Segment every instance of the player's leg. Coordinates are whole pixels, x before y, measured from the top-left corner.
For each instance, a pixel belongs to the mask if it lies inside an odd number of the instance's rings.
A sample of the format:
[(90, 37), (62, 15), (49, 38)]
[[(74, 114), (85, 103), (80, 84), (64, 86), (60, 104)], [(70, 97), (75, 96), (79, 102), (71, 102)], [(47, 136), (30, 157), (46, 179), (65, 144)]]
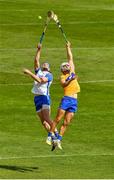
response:
[(65, 113), (65, 111), (61, 109), (58, 109), (58, 111), (56, 117), (51, 126), (51, 128), (49, 132), (48, 131), (48, 136), (46, 142), (46, 143), (50, 145), (52, 142), (53, 141), (58, 137), (58, 134), (57, 127), (56, 127), (59, 122), (64, 115)]
[[(48, 133), (52, 124), (52, 121), (50, 119), (50, 113), (49, 108), (46, 109), (42, 109), (40, 110), (42, 111), (38, 112), (38, 116), (40, 117), (42, 124), (47, 131)], [(47, 137), (46, 142), (48, 145), (51, 145), (52, 142), (51, 137)]]
[(61, 142), (63, 136), (67, 128), (67, 127), (70, 123), (74, 115), (74, 113), (72, 112), (66, 112), (65, 114), (64, 121), (60, 129), (60, 133), (58, 137), (57, 144), (58, 148), (61, 149), (62, 149)]
[(66, 103), (67, 105), (66, 101), (65, 97), (61, 99), (61, 102), (58, 110), (57, 113), (55, 120), (54, 120), (52, 125), (51, 132), (54, 132), (55, 128), (62, 118), (64, 117), (65, 113), (65, 112), (67, 108)]
[(60, 121), (64, 116), (65, 114), (65, 110), (61, 109), (58, 109), (58, 111), (55, 119), (52, 124), (52, 126), (50, 132), (54, 133), (52, 132), (54, 132), (56, 127)]
[(46, 96), (35, 96), (34, 101), (36, 107), (36, 111), (41, 120), (42, 123), (46, 130), (49, 131), (50, 129), (50, 125), (51, 127), (52, 122), (50, 118), (50, 97)]
[(55, 120), (53, 122), (50, 132), (49, 131), (48, 136), (50, 136), (52, 140), (52, 149), (51, 150), (53, 151), (57, 145), (57, 139), (59, 136), (59, 135), (58, 133), (56, 137), (55, 130), (56, 129), (58, 124), (62, 118), (63, 118), (65, 114), (65, 110), (61, 109), (58, 109), (58, 110)]
[(59, 108), (57, 112), (57, 114), (55, 120), (54, 119), (50, 132), (51, 137), (52, 135), (53, 134), (55, 129), (60, 121), (64, 116), (65, 115), (66, 105), (65, 107), (66, 103), (65, 98), (62, 98), (61, 101)]
[(46, 130), (47, 131), (49, 132), (50, 128), (50, 126), (48, 122), (44, 120), (44, 118), (42, 112), (43, 111), (38, 111), (40, 112), (37, 112), (38, 117), (39, 117), (42, 123), (42, 124)]
[(34, 99), (34, 103), (36, 108), (36, 112), (41, 121), (42, 124), (47, 131), (49, 129), (49, 127), (44, 121), (44, 119), (42, 113), (42, 96), (35, 96)]
[(68, 104), (68, 109), (66, 111), (63, 124), (62, 125), (60, 131), (60, 136), (63, 136), (67, 128), (67, 127), (71, 121), (74, 115), (74, 114), (77, 110), (77, 99), (73, 98), (69, 98), (69, 103), (67, 100)]
[[(42, 109), (41, 114), (42, 112), (42, 116), (43, 122), (45, 125), (45, 121), (51, 128), (52, 125), (52, 120), (50, 118), (50, 112), (49, 108), (45, 109)], [(48, 128), (48, 132), (50, 129), (50, 128)]]
[(60, 129), (60, 135), (63, 136), (66, 130), (68, 125), (69, 125), (71, 121), (74, 116), (74, 113), (72, 112), (68, 112), (68, 110), (65, 114), (64, 122), (63, 123)]

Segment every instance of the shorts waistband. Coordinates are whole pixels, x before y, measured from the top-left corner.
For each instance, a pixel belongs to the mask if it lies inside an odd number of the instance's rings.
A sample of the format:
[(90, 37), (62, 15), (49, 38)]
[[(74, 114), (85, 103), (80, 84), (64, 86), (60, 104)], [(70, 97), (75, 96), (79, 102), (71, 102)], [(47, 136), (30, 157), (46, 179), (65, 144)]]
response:
[(66, 97), (64, 98), (76, 100), (78, 99), (70, 96), (65, 96), (62, 98)]
[(77, 95), (78, 96), (76, 92), (75, 94), (67, 95), (69, 96), (65, 95), (67, 97), (71, 97), (77, 99)]

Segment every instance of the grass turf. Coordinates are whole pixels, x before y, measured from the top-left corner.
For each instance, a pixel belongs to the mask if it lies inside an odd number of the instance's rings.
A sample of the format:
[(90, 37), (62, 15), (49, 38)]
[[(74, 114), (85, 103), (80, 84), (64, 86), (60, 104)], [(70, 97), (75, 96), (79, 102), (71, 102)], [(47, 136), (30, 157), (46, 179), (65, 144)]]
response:
[[(35, 0), (11, 1), (0, 1), (0, 77), (0, 152), (0, 178), (32, 178), (53, 178), (77, 179), (82, 178), (114, 178), (114, 133), (114, 124), (113, 120), (114, 116), (114, 112), (113, 108), (114, 104), (113, 94), (114, 90), (114, 83), (109, 81), (99, 82), (91, 82), (91, 81), (108, 80), (113, 80), (114, 72), (113, 68), (114, 64), (113, 58), (114, 54), (114, 35), (113, 37), (114, 29), (114, 6), (113, 1), (102, 0), (98, 1), (64, 1), (66, 0), (58, 1), (49, 0), (39, 1)], [(72, 42), (74, 58), (77, 72), (80, 78), (81, 92), (79, 96), (79, 109), (65, 135), (63, 141), (63, 151), (56, 151), (52, 153), (49, 148), (45, 143), (46, 134), (35, 114), (35, 109), (33, 103), (33, 96), (30, 91), (32, 87), (32, 80), (24, 76), (21, 71), (23, 67), (33, 68), (33, 61), (36, 50), (36, 46), (42, 32), (44, 20), (38, 20), (38, 14), (45, 18), (46, 12), (51, 9), (55, 10), (59, 16), (69, 40)], [(54, 82), (51, 88), (52, 106), (52, 111), (51, 118), (55, 117), (58, 105), (63, 93), (62, 88), (60, 87), (58, 78), (60, 63), (66, 60), (66, 56), (63, 38), (54, 23), (50, 23), (43, 45), (41, 61), (47, 59), (51, 64), (52, 71), (54, 75)], [(89, 83), (85, 81), (90, 81)]]

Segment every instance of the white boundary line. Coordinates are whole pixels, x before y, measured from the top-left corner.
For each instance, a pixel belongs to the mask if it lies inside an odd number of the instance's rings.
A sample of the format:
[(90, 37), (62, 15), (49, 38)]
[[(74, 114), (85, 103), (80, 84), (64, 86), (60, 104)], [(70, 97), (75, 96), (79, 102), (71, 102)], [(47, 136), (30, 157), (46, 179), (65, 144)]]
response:
[(10, 84), (12, 83), (6, 84), (0, 83), (0, 86), (3, 86), (1, 85), (6, 86), (27, 86), (31, 85), (32, 86), (34, 84), (30, 83), (22, 83), (18, 84), (14, 83)]
[[(69, 24), (67, 25), (80, 24), (112, 24), (113, 23), (114, 25), (114, 21), (73, 21), (75, 22), (70, 22), (64, 23), (64, 22), (61, 24), (66, 25)], [(2, 24), (1, 22), (0, 26), (30, 26), (35, 25), (33, 26), (42, 25), (42, 23), (38, 23), (40, 22), (36, 23), (19, 23), (21, 24), (17, 23), (19, 24), (9, 23), (4, 23)], [(53, 23), (50, 25), (54, 25), (54, 23)]]
[[(113, 50), (114, 48), (114, 47), (75, 47), (71, 49), (77, 50), (79, 49), (80, 50), (88, 50), (86, 49), (91, 50), (98, 50), (96, 49), (100, 50), (98, 49), (105, 50)], [(25, 51), (36, 50), (36, 48), (16, 48), (18, 49), (14, 48), (0, 48), (0, 51), (7, 51), (5, 50), (10, 51)], [(51, 48), (45, 48), (45, 47), (42, 49), (47, 50), (63, 50), (66, 48), (53, 47), (55, 48), (49, 47)]]
[(63, 154), (57, 155), (53, 154), (55, 155), (45, 155), (31, 156), (22, 156), (18, 157), (20, 156), (16, 156), (12, 157), (14, 156), (10, 157), (0, 157), (0, 160), (4, 160), (15, 159), (26, 159), (41, 158), (50, 158), (55, 157), (53, 158), (66, 157), (83, 156), (114, 156), (114, 154)]
[[(78, 6), (77, 8), (73, 8), (69, 9), (71, 8), (67, 9), (64, 9), (64, 11), (94, 11), (109, 10), (114, 10), (114, 7), (110, 5), (111, 6), (90, 6), (87, 5), (83, 6)], [(13, 12), (11, 11), (17, 12), (15, 11), (19, 12), (17, 11), (21, 12), (19, 11), (23, 12), (27, 11), (31, 11), (30, 9), (1, 9), (0, 11), (5, 12), (5, 11), (8, 12), (6, 11)], [(33, 10), (32, 8), (32, 12), (34, 11), (38, 11), (38, 10), (34, 8)], [(39, 9), (39, 12), (43, 11), (43, 9)], [(59, 11), (63, 11), (63, 9), (59, 9)], [(4, 1), (5, 0), (0, 0), (0, 2)], [(13, 0), (12, 2), (14, 2)], [(11, 3), (11, 0), (10, 1)]]
[[(114, 79), (110, 79), (108, 80), (98, 80), (86, 81), (82, 81), (78, 82), (81, 84), (85, 84), (88, 83), (86, 84), (91, 83), (98, 83), (111, 82), (113, 83), (114, 81)], [(10, 83), (8, 84), (0, 83), (0, 86), (30, 86), (28, 85), (32, 86), (34, 84), (30, 83), (18, 83), (20, 84), (16, 83)], [(52, 84), (57, 84), (60, 82), (56, 83), (58, 82), (54, 83)]]
[[(57, 179), (59, 178), (55, 179), (53, 178), (52, 180), (114, 180), (114, 179), (83, 179), (85, 178), (81, 179), (67, 179), (69, 178), (65, 179)], [(27, 179), (14, 179), (13, 177), (13, 180), (29, 180)], [(38, 179), (34, 178), (36, 179), (28, 179), (31, 180), (43, 180), (45, 179)], [(10, 180), (8, 179), (0, 179), (1, 180)], [(45, 180), (50, 180), (50, 179), (45, 178), (47, 179)], [(12, 179), (11, 178), (11, 180), (12, 180)]]
[(114, 79), (110, 79), (108, 80), (98, 80), (86, 81), (81, 81), (78, 83), (97, 83), (110, 82), (114, 82)]

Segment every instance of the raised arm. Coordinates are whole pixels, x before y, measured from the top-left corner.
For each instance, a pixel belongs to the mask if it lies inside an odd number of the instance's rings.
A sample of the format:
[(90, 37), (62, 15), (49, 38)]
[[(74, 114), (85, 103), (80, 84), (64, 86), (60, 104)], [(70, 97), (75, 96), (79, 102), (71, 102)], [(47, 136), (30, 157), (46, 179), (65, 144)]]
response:
[(75, 68), (73, 60), (73, 55), (71, 49), (71, 45), (69, 41), (66, 45), (67, 55), (68, 63), (69, 63), (71, 67), (71, 71), (74, 72), (75, 72)]
[(23, 69), (24, 74), (26, 74), (30, 76), (31, 78), (40, 83), (41, 83), (41, 79), (37, 76), (34, 74), (29, 70), (25, 68), (26, 69)]
[(41, 51), (42, 46), (39, 42), (38, 46), (35, 58), (34, 63), (34, 68), (35, 70), (39, 68), (40, 66), (40, 61), (39, 63)]
[(78, 78), (77, 77), (74, 73), (70, 73), (72, 74), (66, 79), (62, 79), (62, 77), (60, 81), (62, 86), (63, 87), (64, 87), (68, 86), (71, 81)]
[(40, 83), (44, 83), (48, 82), (49, 78), (50, 77), (39, 77), (31, 72), (29, 69), (24, 68), (23, 70), (24, 74), (26, 74), (30, 76), (31, 78)]

